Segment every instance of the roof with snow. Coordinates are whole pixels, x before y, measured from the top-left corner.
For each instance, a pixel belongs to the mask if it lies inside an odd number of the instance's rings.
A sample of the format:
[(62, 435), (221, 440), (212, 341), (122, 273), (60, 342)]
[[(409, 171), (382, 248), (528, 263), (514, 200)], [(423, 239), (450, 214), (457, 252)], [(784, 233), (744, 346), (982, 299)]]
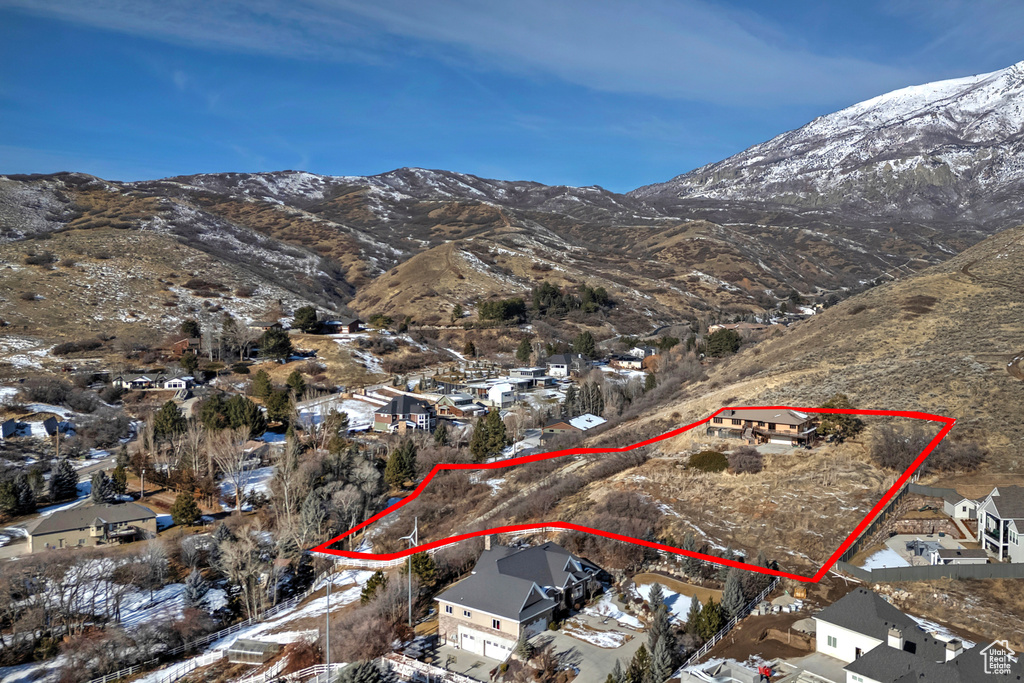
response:
[(587, 430), (605, 423), (608, 421), (604, 418), (587, 413), (570, 419), (568, 422), (574, 427), (583, 431)]

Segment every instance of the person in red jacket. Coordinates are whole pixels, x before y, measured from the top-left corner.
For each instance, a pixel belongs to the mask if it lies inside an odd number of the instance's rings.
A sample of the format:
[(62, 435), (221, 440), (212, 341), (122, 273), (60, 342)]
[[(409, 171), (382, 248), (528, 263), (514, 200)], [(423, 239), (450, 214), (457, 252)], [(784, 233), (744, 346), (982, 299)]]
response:
[(770, 666), (764, 665), (766, 666), (759, 666), (757, 670), (760, 677), (759, 681), (762, 683), (769, 683), (771, 678), (775, 674)]

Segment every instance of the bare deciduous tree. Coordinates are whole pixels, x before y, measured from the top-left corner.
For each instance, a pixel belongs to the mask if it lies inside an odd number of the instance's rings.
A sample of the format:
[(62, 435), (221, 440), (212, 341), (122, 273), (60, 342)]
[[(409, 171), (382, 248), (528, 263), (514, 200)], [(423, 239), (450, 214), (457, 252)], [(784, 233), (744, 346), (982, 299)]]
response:
[(248, 437), (248, 428), (243, 428), (221, 430), (211, 435), (209, 439), (209, 451), (217, 467), (227, 480), (233, 484), (235, 499), (235, 513), (240, 512), (242, 499), (245, 485), (248, 479), (248, 474), (245, 468), (247, 456), (245, 449), (245, 444)]

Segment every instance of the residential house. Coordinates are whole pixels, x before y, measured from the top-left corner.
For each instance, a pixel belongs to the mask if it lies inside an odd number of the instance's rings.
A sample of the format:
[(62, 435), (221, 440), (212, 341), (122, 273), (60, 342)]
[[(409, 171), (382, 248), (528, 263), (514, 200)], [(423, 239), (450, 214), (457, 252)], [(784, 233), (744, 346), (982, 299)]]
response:
[(605, 423), (607, 419), (587, 413), (568, 419), (555, 420), (545, 425), (542, 429), (542, 440), (548, 439), (561, 434), (583, 432)]
[(977, 511), (979, 540), (983, 548), (991, 552), (1000, 561), (1007, 559), (1012, 562), (1024, 562), (1024, 547), (1020, 535), (1024, 530), (1024, 487), (1016, 486), (995, 487), (978, 506)]
[(658, 351), (655, 347), (640, 345), (631, 348), (627, 353), (631, 356), (636, 357), (642, 360), (650, 356), (657, 355)]
[(401, 395), (393, 398), (388, 404), (375, 410), (373, 430), (379, 432), (396, 432), (403, 433), (407, 430), (420, 430), (433, 431), (436, 425), (436, 413), (434, 408), (429, 402), (406, 395)]
[(321, 331), (325, 334), (353, 334), (362, 331), (363, 321), (357, 318), (341, 318), (343, 319), (326, 321), (321, 322)]
[(956, 491), (952, 490), (948, 493), (943, 495), (943, 511), (950, 517), (957, 519), (973, 519), (977, 518), (978, 502), (960, 495)]
[(8, 419), (0, 423), (0, 440), (6, 439), (12, 436), (16, 433), (18, 426), (18, 422), (13, 419)]
[(555, 383), (555, 378), (547, 376), (545, 367), (524, 367), (522, 368), (514, 368), (509, 371), (509, 379), (514, 380), (520, 380), (520, 384), (525, 384), (526, 388), (532, 388), (549, 386)]
[(162, 381), (162, 385), (164, 389), (173, 390), (191, 389), (194, 384), (194, 378), (189, 375), (170, 377)]
[(93, 546), (116, 543), (121, 543), (154, 536), (156, 532), (156, 515), (150, 509), (134, 503), (110, 504), (81, 506), (55, 512), (28, 525), (29, 541), (29, 551), (33, 553), (51, 549)]
[(281, 323), (276, 321), (255, 321), (248, 324), (249, 329), (258, 331), (265, 332), (271, 329), (282, 329)]
[(644, 357), (628, 355), (614, 355), (609, 358), (609, 363), (612, 367), (621, 369), (638, 370), (644, 369), (643, 368)]
[(707, 430), (708, 436), (716, 436), (720, 438), (744, 438), (750, 443), (771, 443), (798, 446), (812, 443), (816, 437), (815, 417), (790, 409), (779, 409), (741, 408), (724, 410), (710, 420)]
[(572, 375), (580, 375), (585, 373), (592, 367), (592, 363), (590, 359), (582, 354), (574, 353), (566, 353), (564, 354), (559, 354), (549, 357), (546, 361), (547, 374), (552, 377), (568, 377)]
[[(985, 670), (985, 661), (980, 646), (966, 651), (959, 639), (948, 639), (925, 632), (916, 621), (873, 592), (864, 588), (856, 588), (841, 599), (815, 615), (817, 652), (844, 663), (845, 678), (834, 683), (979, 683), (993, 680)], [(1012, 674), (1019, 674), (1024, 669), (1015, 659)]]
[(438, 417), (454, 418), (471, 418), (481, 416), (487, 412), (487, 408), (475, 401), (474, 397), (468, 394), (460, 393), (453, 393), (441, 397), (434, 405), (436, 413)]
[(112, 380), (113, 386), (126, 390), (135, 390), (150, 389), (157, 385), (159, 374), (155, 373), (151, 374), (135, 374), (119, 375)]
[(470, 576), (456, 583), (437, 596), (439, 619), (439, 634), (450, 644), (478, 655), (504, 661), (511, 655), (521, 631), (530, 634), (543, 632), (554, 618), (556, 611), (571, 608), (585, 601), (598, 585), (599, 567), (551, 542), (529, 548), (514, 548), (490, 544), (490, 537), (485, 537), (485, 547)]
[(201, 339), (198, 337), (191, 337), (178, 340), (171, 345), (171, 350), (174, 355), (180, 356), (187, 352), (199, 353), (201, 345)]
[(500, 409), (510, 407), (515, 402), (516, 394), (514, 385), (506, 382), (502, 382), (491, 385), (487, 392), (487, 398), (491, 405)]

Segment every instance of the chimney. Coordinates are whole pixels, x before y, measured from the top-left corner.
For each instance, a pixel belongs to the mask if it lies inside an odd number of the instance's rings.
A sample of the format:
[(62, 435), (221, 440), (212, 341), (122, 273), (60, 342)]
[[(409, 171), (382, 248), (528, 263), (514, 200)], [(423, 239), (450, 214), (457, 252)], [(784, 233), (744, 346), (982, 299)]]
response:
[(485, 535), (484, 538), (484, 550), (487, 551), (491, 550), (491, 535)]
[(945, 653), (945, 661), (950, 661), (960, 655), (963, 651), (962, 641), (958, 639), (953, 639), (946, 644)]
[(898, 628), (890, 628), (888, 632), (888, 646), (898, 650), (903, 650), (904, 641), (902, 633)]

